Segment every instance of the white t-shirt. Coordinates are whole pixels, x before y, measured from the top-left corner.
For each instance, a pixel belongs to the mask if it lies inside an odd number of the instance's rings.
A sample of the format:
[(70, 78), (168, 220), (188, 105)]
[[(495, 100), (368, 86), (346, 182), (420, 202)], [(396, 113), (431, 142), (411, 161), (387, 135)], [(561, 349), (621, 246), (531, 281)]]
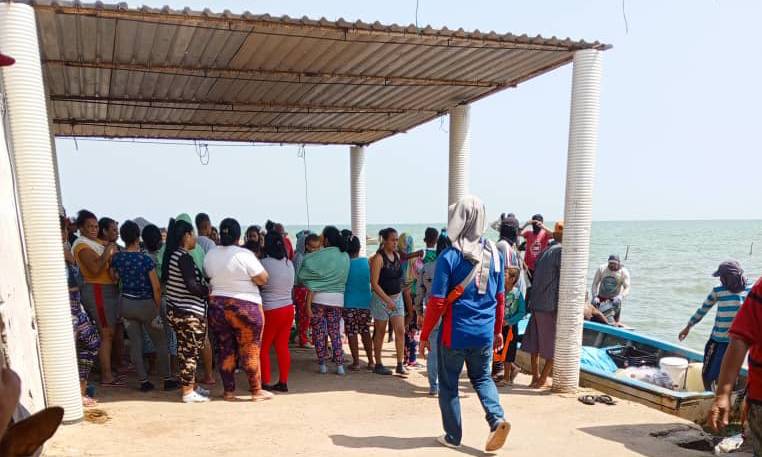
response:
[(205, 254), (204, 267), (206, 275), (210, 277), (211, 295), (229, 297), (260, 304), (262, 303), (259, 287), (253, 282), (251, 278), (263, 272), (264, 268), (254, 254), (250, 250), (235, 246), (219, 246)]
[(293, 304), (292, 291), (294, 284), (294, 268), (293, 263), (286, 258), (280, 260), (270, 257), (262, 259), (261, 263), (268, 273), (269, 277), (267, 284), (261, 287), (261, 292), (264, 310), (272, 310)]

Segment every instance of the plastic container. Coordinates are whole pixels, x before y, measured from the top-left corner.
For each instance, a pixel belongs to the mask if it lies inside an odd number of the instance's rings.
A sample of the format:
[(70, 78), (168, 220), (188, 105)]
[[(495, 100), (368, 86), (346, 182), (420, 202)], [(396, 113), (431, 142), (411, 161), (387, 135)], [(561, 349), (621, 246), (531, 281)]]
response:
[(689, 392), (704, 392), (705, 390), (702, 377), (703, 363), (699, 362), (689, 363), (687, 370), (685, 386), (685, 390)]
[(671, 379), (674, 386), (678, 389), (684, 388), (685, 384), (686, 375), (689, 363), (687, 359), (679, 357), (664, 357), (659, 360), (659, 365), (660, 369), (668, 374)]
[(635, 367), (648, 365), (649, 366), (656, 366), (658, 360), (655, 354), (630, 346), (616, 346), (605, 350), (617, 366), (617, 367), (622, 368)]

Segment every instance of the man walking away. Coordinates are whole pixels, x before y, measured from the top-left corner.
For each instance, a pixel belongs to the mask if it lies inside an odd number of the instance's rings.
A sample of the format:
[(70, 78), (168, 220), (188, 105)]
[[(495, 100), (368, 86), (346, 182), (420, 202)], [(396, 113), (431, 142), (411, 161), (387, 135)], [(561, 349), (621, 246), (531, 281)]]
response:
[(470, 381), (485, 411), (490, 431), (485, 448), (488, 453), (503, 447), (511, 426), (505, 419), (497, 389), (491, 377), (491, 364), (493, 348), (501, 348), (503, 344), (502, 325), (504, 310), (504, 281), (503, 260), (493, 243), (482, 238), (485, 228), (485, 209), (483, 203), (475, 197), (470, 196), (462, 199), (450, 208), (448, 231), (452, 246), (441, 253), (437, 260), (431, 294), (425, 314), (421, 352), (428, 348), (430, 335), (441, 316), (442, 328), (438, 343), (439, 402), (445, 434), (437, 440), (446, 447), (456, 448), (461, 445), (462, 427), (458, 386), (459, 377), (465, 363)]

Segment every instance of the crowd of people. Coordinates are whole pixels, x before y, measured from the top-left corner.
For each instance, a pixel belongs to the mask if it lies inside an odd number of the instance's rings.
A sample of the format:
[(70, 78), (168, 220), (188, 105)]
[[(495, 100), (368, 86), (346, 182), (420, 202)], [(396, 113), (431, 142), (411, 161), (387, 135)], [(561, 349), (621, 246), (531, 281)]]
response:
[[(464, 364), (485, 409), (493, 448), (509, 431), (495, 388), (512, 382), (519, 371), (515, 364), (520, 320), (529, 317), (521, 348), (531, 354), (531, 388), (548, 388), (553, 365), (564, 223), (558, 220), (551, 230), (539, 213), (524, 225), (512, 214), (504, 214), (491, 225), (499, 234), (496, 244), (485, 237), (484, 206), (471, 196), (451, 207), (447, 229), (427, 228), (422, 249), (415, 251), (413, 237), (390, 227), (379, 232), (378, 249), (367, 257), (361, 256), (362, 242), (350, 231), (327, 226), (319, 234), (304, 230), (295, 235), (295, 247), (281, 223), (249, 226), (244, 232), (236, 219), (224, 218), (215, 228), (207, 214), (179, 215), (164, 228), (129, 220), (121, 223), (82, 209), (74, 220), (60, 218), (84, 406), (96, 405), (87, 381), (97, 360), (102, 387), (127, 387), (126, 371), (135, 370), (141, 392), (156, 389), (148, 375), (156, 371), (166, 392), (179, 389), (183, 403), (209, 402), (209, 385), (215, 383), (212, 368), (217, 367), (225, 400), (235, 399), (237, 369), (246, 373), (252, 400), (261, 401), (289, 391), (290, 343), (315, 350), (318, 373), (333, 371), (339, 376), (365, 367), (377, 375), (406, 375), (411, 368), (423, 368), (417, 357), (425, 356), (430, 395), (438, 397), (446, 433), (439, 441), (446, 446), (460, 445), (458, 378)], [(717, 302), (720, 307), (706, 351), (704, 380), (707, 387), (717, 384), (724, 353), (733, 345), (731, 324), (751, 289), (738, 262), (727, 261), (715, 273), (720, 281), (680, 335), (681, 340)], [(584, 318), (621, 327), (622, 300), (630, 293), (630, 274), (614, 253), (595, 272)], [(395, 349), (396, 367), (385, 367), (381, 357), (387, 331)], [(274, 383), (271, 349), (277, 354), (278, 378)], [(203, 361), (203, 379), (197, 380), (197, 367)], [(125, 355), (125, 338), (129, 341), (129, 358)]]
[[(289, 343), (293, 332), (296, 345), (315, 349), (319, 373), (327, 373), (331, 362), (337, 375), (361, 369), (360, 341), (368, 370), (380, 375), (406, 375), (409, 369), (424, 367), (417, 359), (422, 345), (430, 350), (426, 367), (432, 397), (439, 394), (437, 341), (442, 337), (439, 324), (422, 336), (426, 311), (436, 289), (437, 261), (453, 242), (446, 229), (427, 228), (422, 249), (415, 251), (413, 236), (388, 228), (379, 231), (379, 248), (368, 257), (360, 257), (361, 241), (349, 231), (328, 226), (319, 234), (304, 230), (296, 234), (295, 248), (282, 224), (269, 221), (263, 228), (252, 224), (243, 233), (236, 219), (226, 218), (215, 228), (207, 214), (179, 215), (164, 228), (128, 220), (119, 225), (115, 220), (82, 209), (75, 219), (60, 218), (70, 291), (70, 303), (76, 336), (84, 405), (96, 404), (86, 390), (89, 373), (98, 358), (101, 387), (126, 387), (126, 369), (134, 368), (141, 392), (155, 389), (148, 373), (158, 372), (163, 390), (181, 389), (183, 402), (208, 401), (207, 385), (215, 383), (211, 367), (217, 366), (227, 399), (234, 398), (236, 369), (246, 371), (253, 400), (272, 399), (272, 392), (287, 392), (290, 363)], [(490, 376), (500, 385), (512, 383), (519, 370), (514, 364), (519, 337), (518, 322), (531, 313), (524, 345), (532, 354), (533, 387), (545, 387), (552, 369), (563, 222), (549, 229), (539, 213), (522, 226), (513, 214), (502, 215), (492, 226), (500, 235), (494, 249), (504, 261), (505, 309), (500, 334), (505, 343), (495, 354)], [(595, 275), (592, 319), (599, 316), (605, 323), (618, 323), (621, 300), (629, 292), (629, 275), (614, 255)], [(387, 330), (395, 348), (396, 366), (392, 369), (384, 366), (381, 356)], [(275, 349), (279, 378), (272, 383), (271, 347)], [(203, 359), (204, 375), (200, 383), (195, 379), (199, 359)], [(345, 364), (344, 342), (348, 343), (350, 361)], [(125, 337), (129, 340), (129, 360), (124, 356)], [(614, 302), (615, 314), (600, 304)], [(538, 367), (540, 355), (547, 362), (541, 371)]]

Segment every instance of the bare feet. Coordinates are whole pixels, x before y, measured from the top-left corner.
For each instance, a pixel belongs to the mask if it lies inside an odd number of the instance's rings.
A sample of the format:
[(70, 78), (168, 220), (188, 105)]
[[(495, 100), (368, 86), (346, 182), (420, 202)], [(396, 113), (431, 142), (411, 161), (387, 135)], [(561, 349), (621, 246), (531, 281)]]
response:
[(201, 382), (200, 380), (200, 384), (208, 385), (212, 386), (216, 384), (216, 380), (212, 377), (214, 376), (206, 376)]
[(349, 369), (352, 371), (359, 371), (360, 369), (360, 363), (358, 362), (354, 362), (353, 364), (349, 366)]
[(224, 392), (223, 395), (223, 400), (226, 401), (236, 401), (236, 397), (234, 393), (232, 392)]
[(536, 381), (537, 382), (532, 382), (532, 384), (530, 384), (529, 388), (536, 389), (544, 389), (551, 388), (552, 386), (552, 381), (550, 381), (546, 378), (541, 378)]

